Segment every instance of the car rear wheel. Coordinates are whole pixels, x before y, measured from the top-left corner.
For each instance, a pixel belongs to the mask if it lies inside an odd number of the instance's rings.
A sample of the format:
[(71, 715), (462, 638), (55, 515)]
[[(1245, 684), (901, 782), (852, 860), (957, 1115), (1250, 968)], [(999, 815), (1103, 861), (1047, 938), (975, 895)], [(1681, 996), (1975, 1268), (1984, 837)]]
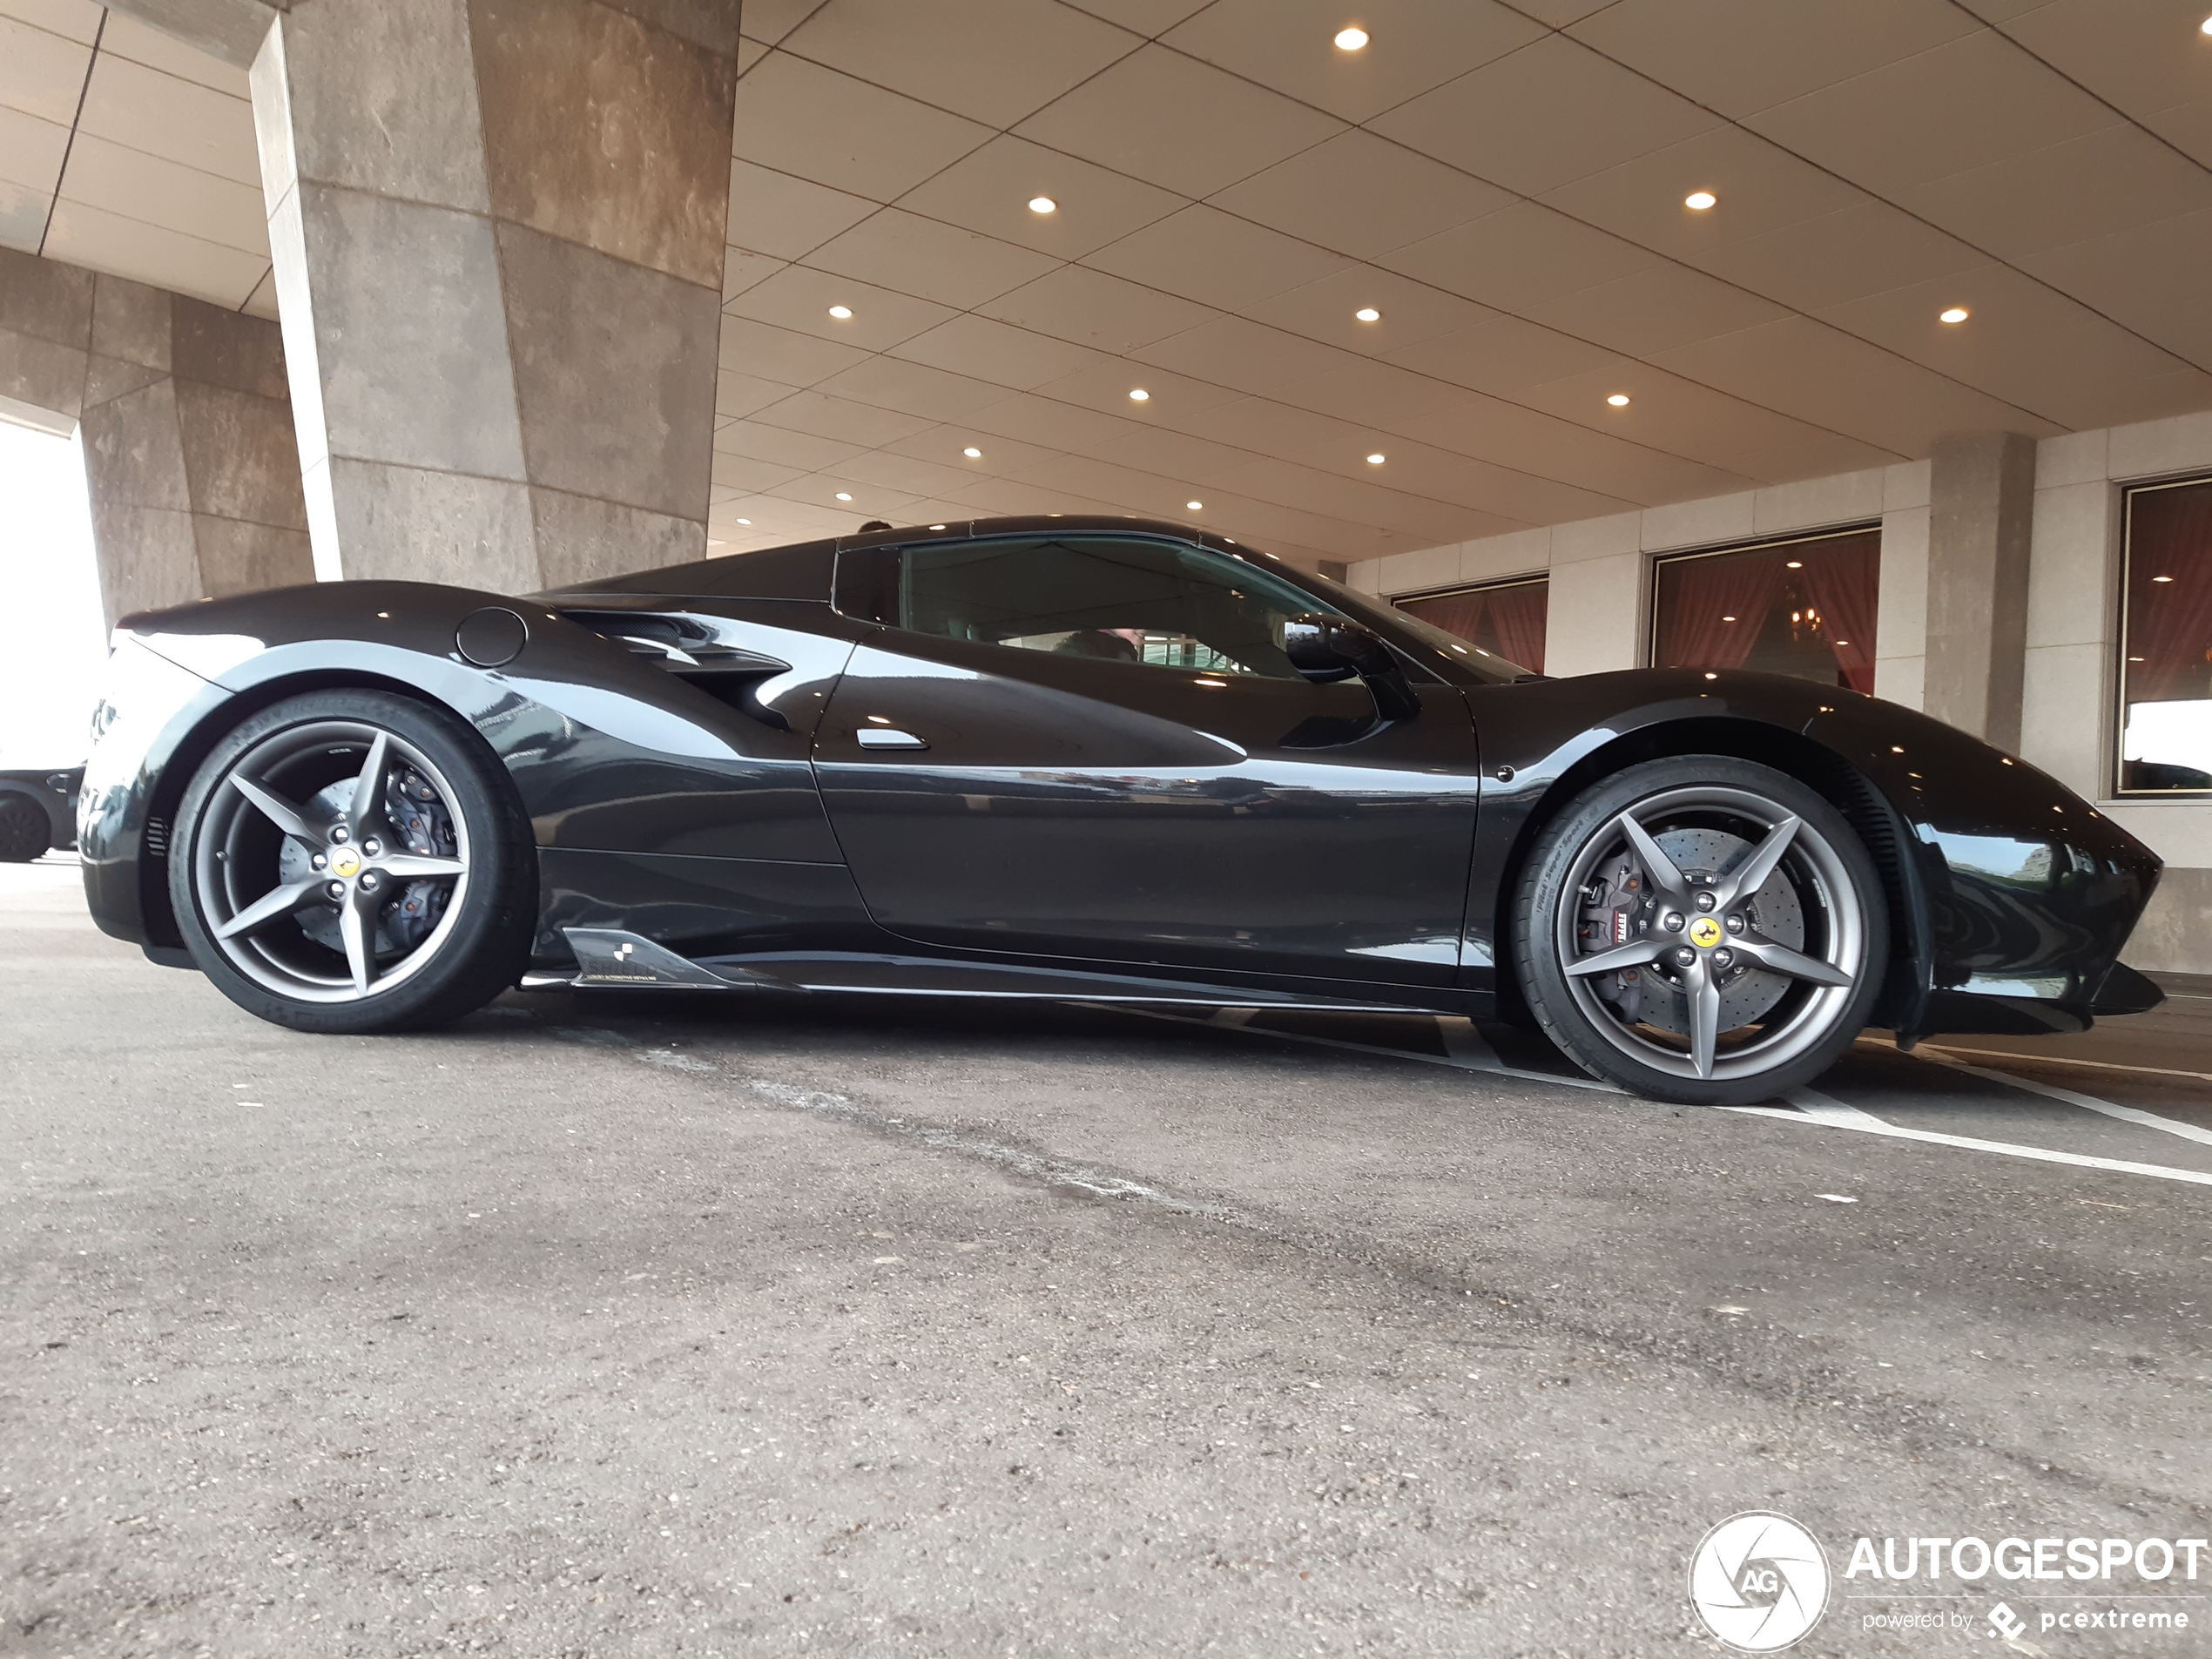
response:
[(47, 813), (40, 804), (10, 791), (0, 792), (0, 862), (29, 862), (40, 857), (49, 849), (51, 827)]
[(1591, 786), (1545, 828), (1527, 862), (1514, 917), (1517, 979), (1534, 1016), (1560, 1049), (1590, 1074), (1652, 1098), (1722, 1106), (1770, 1098), (1804, 1083), (1831, 1064), (1865, 1025), (1887, 959), (1887, 902), (1870, 855), (1840, 813), (1818, 793), (1779, 771), (1727, 756), (1697, 755), (1648, 761)]
[(448, 711), (382, 691), (341, 690), (294, 697), (252, 718), (218, 745), (196, 774), (179, 810), (170, 867), (172, 903), (193, 961), (224, 993), (253, 1014), (297, 1029), (336, 1033), (385, 1032), (442, 1023), (471, 1011), (516, 982), (527, 962), (536, 904), (536, 862), (529, 826), (502, 767), (476, 732)]

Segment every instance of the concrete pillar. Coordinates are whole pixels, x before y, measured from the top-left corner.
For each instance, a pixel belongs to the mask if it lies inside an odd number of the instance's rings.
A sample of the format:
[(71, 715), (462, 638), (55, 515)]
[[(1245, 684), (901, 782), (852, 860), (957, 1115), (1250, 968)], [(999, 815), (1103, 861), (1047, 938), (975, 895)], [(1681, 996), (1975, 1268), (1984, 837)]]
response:
[(158, 289), (16, 253), (0, 251), (0, 397), (17, 406), (11, 413), (62, 435), (81, 424), (100, 588), (109, 623), (131, 611), (308, 581), (314, 577), (279, 329), (273, 324)]
[(736, 0), (307, 0), (271, 24), (251, 71), (271, 235), (317, 575), (445, 581), (517, 592), (705, 556), (738, 38)]
[(2035, 442), (2019, 434), (1988, 431), (1939, 439), (1931, 456), (1924, 711), (2010, 751), (2020, 749), (2036, 458)]

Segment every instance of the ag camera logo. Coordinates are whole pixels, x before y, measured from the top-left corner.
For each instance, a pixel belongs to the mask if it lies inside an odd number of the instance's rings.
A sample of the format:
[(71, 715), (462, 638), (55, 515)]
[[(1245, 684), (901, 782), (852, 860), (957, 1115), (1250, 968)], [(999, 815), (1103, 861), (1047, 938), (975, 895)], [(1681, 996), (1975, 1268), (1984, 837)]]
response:
[(1772, 1512), (1745, 1512), (1723, 1520), (1708, 1533), (1691, 1556), (1689, 1597), (1707, 1630), (1728, 1647), (1747, 1653), (1775, 1653), (1794, 1644), (1818, 1624), (1828, 1602), (1831, 1574), (1824, 1551), (1811, 1533), (1790, 1518)]

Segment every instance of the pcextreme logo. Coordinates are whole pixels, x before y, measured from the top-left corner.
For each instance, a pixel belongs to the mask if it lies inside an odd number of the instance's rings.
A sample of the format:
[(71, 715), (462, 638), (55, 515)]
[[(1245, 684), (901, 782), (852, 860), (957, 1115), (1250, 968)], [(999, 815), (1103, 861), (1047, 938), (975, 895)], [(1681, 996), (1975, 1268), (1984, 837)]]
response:
[(1830, 1571), (1824, 1553), (1811, 1532), (1784, 1514), (1754, 1511), (1732, 1515), (1710, 1529), (1691, 1555), (1689, 1597), (1705, 1627), (1725, 1645), (1746, 1653), (1774, 1653), (1795, 1644), (1819, 1622), (1829, 1600)]

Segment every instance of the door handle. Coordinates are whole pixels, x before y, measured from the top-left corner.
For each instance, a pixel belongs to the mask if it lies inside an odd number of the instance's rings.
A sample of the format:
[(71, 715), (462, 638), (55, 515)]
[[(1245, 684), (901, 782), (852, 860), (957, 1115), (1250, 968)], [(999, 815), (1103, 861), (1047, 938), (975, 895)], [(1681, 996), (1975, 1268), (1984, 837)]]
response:
[(857, 730), (855, 735), (858, 743), (863, 749), (922, 751), (929, 747), (928, 743), (918, 736), (900, 729), (879, 726), (866, 726)]

